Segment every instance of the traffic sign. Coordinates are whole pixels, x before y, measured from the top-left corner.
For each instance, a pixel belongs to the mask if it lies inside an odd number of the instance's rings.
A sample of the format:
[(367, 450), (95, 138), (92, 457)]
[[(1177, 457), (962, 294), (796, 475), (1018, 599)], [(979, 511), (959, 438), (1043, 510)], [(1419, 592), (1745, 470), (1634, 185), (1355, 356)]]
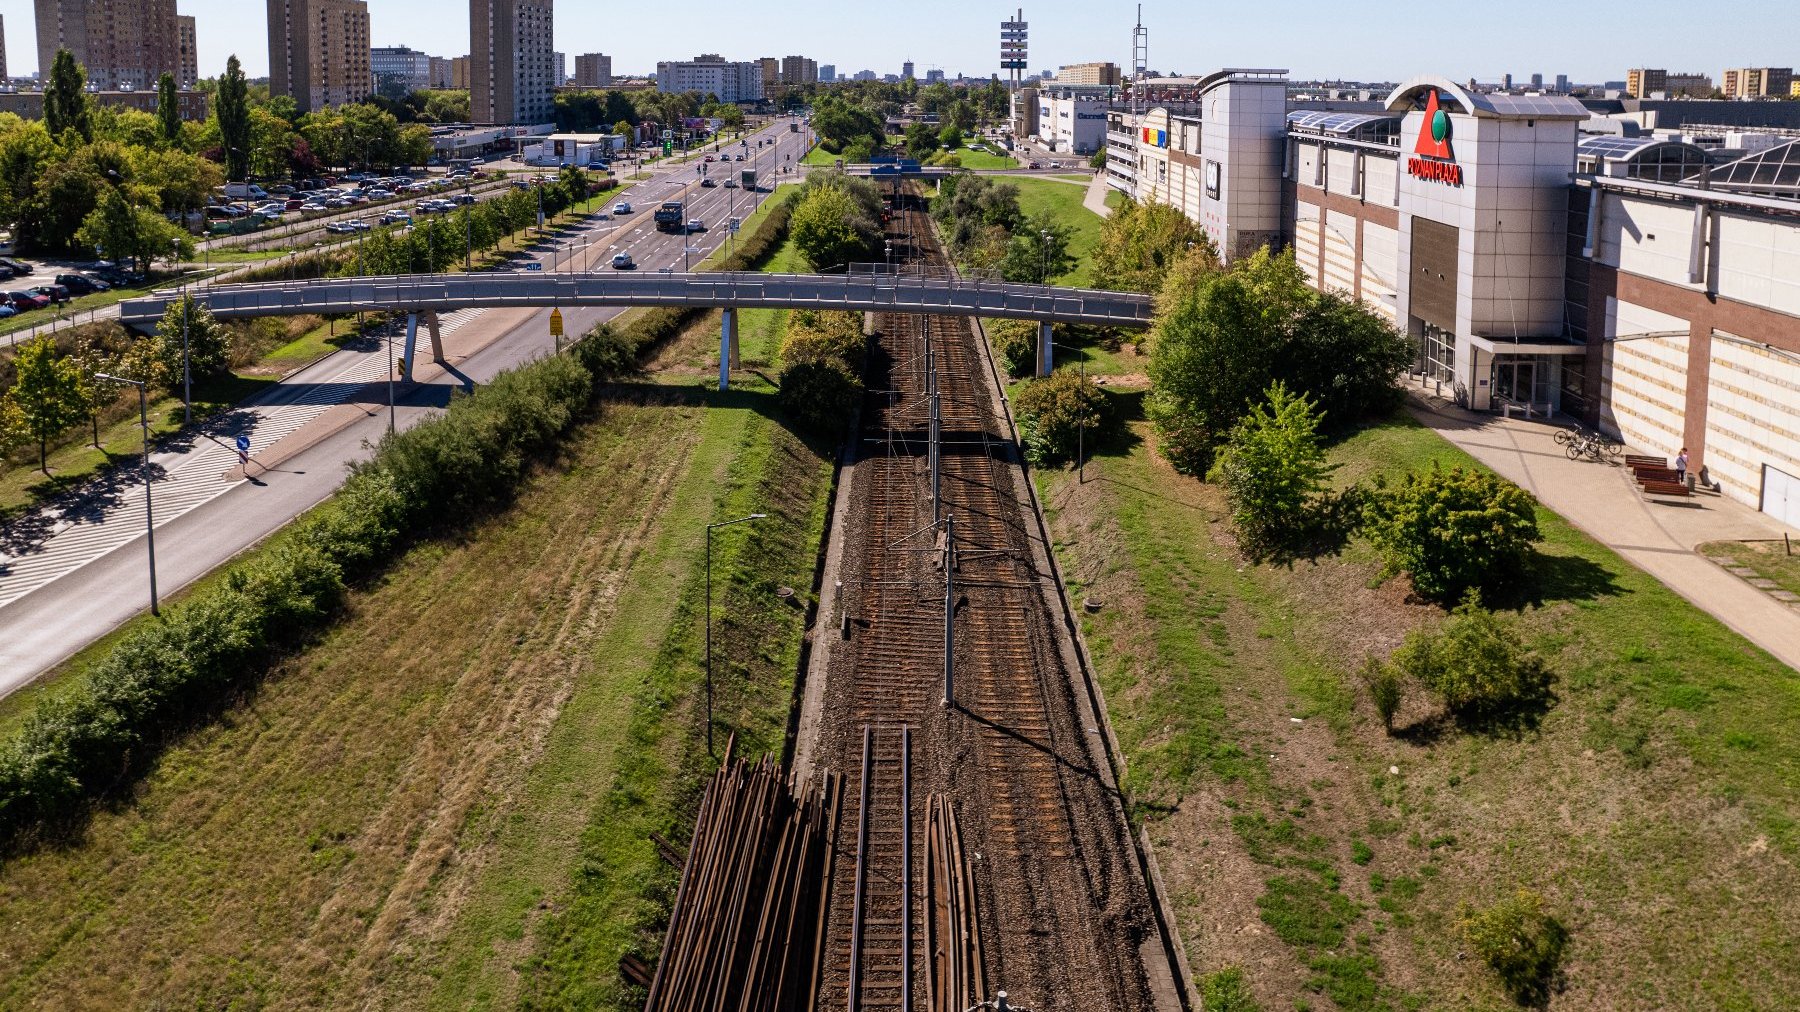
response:
[(701, 248), (697, 246), (686, 246), (685, 251), (690, 254), (697, 254), (701, 252)]
[(564, 335), (564, 319), (559, 309), (553, 308), (549, 321), (550, 327), (550, 334), (554, 337), (560, 337)]
[(736, 218), (730, 218), (728, 221), (728, 230), (732, 233), (737, 233), (740, 229), (740, 220)]
[(235, 439), (235, 443), (237, 450), (241, 453), (249, 451), (250, 445), (250, 437), (246, 434), (238, 434)]

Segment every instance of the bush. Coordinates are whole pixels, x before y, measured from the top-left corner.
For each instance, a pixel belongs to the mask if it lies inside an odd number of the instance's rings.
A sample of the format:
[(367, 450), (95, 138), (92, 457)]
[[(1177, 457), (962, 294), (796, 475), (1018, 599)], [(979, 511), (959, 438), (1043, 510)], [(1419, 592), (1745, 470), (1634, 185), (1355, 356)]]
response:
[(1048, 377), (1028, 382), (1014, 400), (1027, 459), (1040, 466), (1074, 458), (1084, 428), (1090, 441), (1103, 427), (1109, 415), (1107, 398), (1091, 380), (1086, 380), (1074, 370), (1065, 368), (1054, 372)]
[(1371, 505), (1370, 537), (1391, 571), (1408, 573), (1418, 594), (1437, 601), (1457, 600), (1470, 588), (1489, 588), (1520, 575), (1535, 543), (1542, 539), (1536, 524), (1535, 499), (1516, 485), (1488, 472), (1458, 467), (1445, 471), (1434, 464), (1429, 472), (1409, 474), (1397, 487), (1379, 490)]
[(863, 332), (861, 313), (847, 311), (803, 310), (791, 312), (781, 351), (784, 363), (823, 359), (835, 361), (854, 375), (860, 370), (866, 354), (867, 339)]
[(1256, 404), (1234, 429), (1207, 477), (1223, 486), (1241, 547), (1251, 558), (1261, 560), (1281, 554), (1304, 540), (1313, 524), (1311, 514), (1334, 467), (1327, 465), (1317, 432), (1321, 417), (1304, 395), (1293, 395), (1279, 380), (1267, 390), (1266, 403)]
[(1034, 370), (1038, 325), (1032, 321), (1012, 319), (1001, 319), (989, 322), (986, 326), (986, 331), (995, 354), (1008, 374), (1020, 378)]
[(830, 357), (790, 362), (779, 374), (779, 402), (784, 411), (801, 426), (814, 432), (835, 433), (845, 425), (853, 412), (863, 386), (844, 365)]
[(1569, 939), (1568, 931), (1557, 919), (1544, 911), (1544, 899), (1533, 891), (1520, 889), (1511, 897), (1481, 911), (1466, 908), (1456, 927), (1472, 951), (1497, 973), (1510, 996), (1522, 1006), (1543, 1007), (1549, 1001)]
[(1366, 659), (1359, 676), (1368, 691), (1372, 704), (1383, 724), (1384, 730), (1391, 734), (1394, 727), (1394, 719), (1403, 700), (1404, 684), (1402, 673), (1392, 665), (1383, 663), (1375, 658), (1371, 657)]
[(1554, 677), (1523, 641), (1514, 624), (1482, 606), (1478, 592), (1471, 591), (1439, 629), (1413, 631), (1393, 656), (1394, 666), (1403, 674), (1414, 679), (1438, 696), (1449, 715), (1466, 724), (1530, 724), (1549, 701)]
[(1255, 1000), (1241, 970), (1236, 967), (1228, 967), (1204, 976), (1201, 981), (1202, 1008), (1209, 1012), (1262, 1012)]

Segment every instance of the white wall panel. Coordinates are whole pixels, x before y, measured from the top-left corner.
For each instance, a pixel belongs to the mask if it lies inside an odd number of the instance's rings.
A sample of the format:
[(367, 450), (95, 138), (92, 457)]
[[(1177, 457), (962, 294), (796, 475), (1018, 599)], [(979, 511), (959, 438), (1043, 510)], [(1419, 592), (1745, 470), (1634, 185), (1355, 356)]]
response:
[[(1610, 297), (1607, 304), (1606, 345), (1602, 373), (1602, 427), (1639, 449), (1672, 457), (1683, 443), (1688, 352), (1687, 321)], [(1681, 336), (1631, 339), (1633, 334), (1680, 331)]]
[(1398, 270), (1398, 234), (1396, 230), (1365, 221), (1363, 225), (1363, 243), (1360, 268), (1362, 276), (1362, 297), (1365, 302), (1391, 320), (1396, 318), (1395, 296)]
[(1312, 286), (1320, 287), (1318, 260), (1321, 230), (1320, 207), (1302, 201), (1296, 203), (1294, 249), (1297, 264)]
[(1706, 461), (1711, 476), (1722, 483), (1727, 494), (1755, 508), (1759, 503), (1765, 463), (1791, 474), (1800, 475), (1800, 361), (1759, 346), (1746, 345), (1715, 332), (1709, 366)]

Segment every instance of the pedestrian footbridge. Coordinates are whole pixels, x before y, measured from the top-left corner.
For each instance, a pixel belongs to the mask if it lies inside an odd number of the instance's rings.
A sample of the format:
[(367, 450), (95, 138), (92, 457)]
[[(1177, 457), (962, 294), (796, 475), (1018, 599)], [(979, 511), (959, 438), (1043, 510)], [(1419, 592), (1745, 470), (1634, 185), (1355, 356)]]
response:
[[(386, 311), (443, 312), (461, 308), (657, 306), (737, 309), (760, 308), (800, 308), (1025, 319), (1038, 322), (1145, 328), (1152, 322), (1153, 298), (1135, 293), (1006, 283), (942, 275), (876, 271), (835, 275), (788, 275), (753, 272), (601, 272), (583, 273), (515, 272), (345, 278), (210, 286), (196, 291), (194, 297), (221, 318)], [(148, 297), (123, 301), (120, 320), (127, 325), (154, 324), (181, 293), (163, 289)]]

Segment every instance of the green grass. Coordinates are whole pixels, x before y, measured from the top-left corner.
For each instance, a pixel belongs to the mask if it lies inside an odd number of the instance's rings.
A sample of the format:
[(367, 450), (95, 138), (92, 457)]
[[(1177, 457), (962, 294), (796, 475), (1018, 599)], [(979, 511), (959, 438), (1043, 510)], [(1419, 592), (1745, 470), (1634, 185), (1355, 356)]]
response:
[(1072, 270), (1050, 280), (1053, 284), (1078, 287), (1093, 287), (1096, 283), (1092, 273), (1090, 258), (1099, 241), (1102, 218), (1084, 206), (1085, 187), (1043, 179), (1023, 178), (1008, 178), (1007, 182), (1017, 185), (1020, 191), (1020, 208), (1028, 218), (1047, 211), (1058, 223), (1073, 229), (1068, 251), (1077, 263)]
[[(1325, 995), (1340, 1007), (1507, 1007), (1505, 995), (1483, 968), (1459, 959), (1453, 923), (1462, 905), (1482, 907), (1520, 887), (1537, 889), (1572, 931), (1571, 1004), (1656, 1006), (1769, 1007), (1800, 988), (1793, 924), (1800, 916), (1793, 864), (1800, 847), (1800, 699), (1789, 670), (1550, 512), (1539, 510), (1545, 539), (1516, 620), (1557, 677), (1557, 700), (1539, 729), (1516, 738), (1432, 729), (1430, 699), (1409, 694), (1396, 738), (1384, 736), (1352, 673), (1364, 654), (1390, 651), (1408, 626), (1442, 620), (1440, 610), (1405, 600), (1403, 579), (1383, 579), (1372, 549), (1356, 541), (1340, 556), (1288, 568), (1246, 565), (1230, 548), (1218, 491), (1174, 474), (1147, 449), (1154, 436), (1141, 421), (1097, 452), (1081, 485), (1070, 471), (1036, 473), (1071, 596), (1104, 601), (1101, 612), (1079, 618), (1124, 756), (1135, 813), (1147, 822), (1174, 897), (1189, 952), (1243, 967), (1257, 998), (1272, 1008)], [(1330, 449), (1342, 484), (1430, 464), (1480, 466), (1429, 430), (1403, 417), (1371, 427)], [(1260, 919), (1271, 934), (1247, 941), (1234, 926)], [(1136, 395), (1113, 394), (1126, 417), (1137, 418)], [(1207, 884), (1239, 867), (1229, 888)]]
[(1018, 167), (1019, 162), (1009, 155), (991, 149), (976, 151), (964, 146), (952, 152), (959, 157), (963, 168), (974, 170), (1008, 169)]
[(1754, 570), (1754, 577), (1770, 581), (1779, 589), (1800, 594), (1800, 556), (1789, 554), (1789, 544), (1772, 540), (1751, 542), (1735, 541), (1708, 542), (1698, 547), (1703, 555), (1729, 567)]

